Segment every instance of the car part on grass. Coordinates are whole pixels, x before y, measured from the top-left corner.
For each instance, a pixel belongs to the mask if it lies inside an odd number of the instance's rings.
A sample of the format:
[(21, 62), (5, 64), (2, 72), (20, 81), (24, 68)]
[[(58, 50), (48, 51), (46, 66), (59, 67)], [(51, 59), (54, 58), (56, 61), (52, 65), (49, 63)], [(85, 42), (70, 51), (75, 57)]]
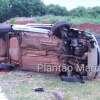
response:
[(36, 88), (31, 90), (33, 90), (33, 92), (41, 93), (44, 92), (45, 93), (52, 94), (55, 98), (57, 100), (64, 100), (63, 93), (58, 91), (49, 90), (42, 88)]

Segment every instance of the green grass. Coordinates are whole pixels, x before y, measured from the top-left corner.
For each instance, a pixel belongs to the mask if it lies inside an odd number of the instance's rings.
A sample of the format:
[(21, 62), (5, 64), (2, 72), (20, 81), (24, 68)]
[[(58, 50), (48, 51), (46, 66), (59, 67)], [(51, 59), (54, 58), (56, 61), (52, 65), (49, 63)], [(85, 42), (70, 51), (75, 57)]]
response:
[(95, 23), (99, 24), (100, 22), (100, 17), (95, 18), (89, 17), (79, 17), (65, 16), (54, 16), (50, 15), (48, 16), (36, 17), (37, 22), (44, 22), (55, 23), (57, 21), (67, 21), (74, 24), (79, 24), (88, 22)]
[[(95, 18), (91, 17), (79, 17), (65, 16), (55, 16), (51, 15), (48, 15), (44, 16), (40, 16), (42, 17), (36, 16), (38, 17), (33, 17), (32, 23), (34, 21), (40, 23), (54, 23), (58, 21), (68, 21), (70, 23), (75, 24), (79, 24), (83, 23), (88, 22), (99, 24), (100, 24), (100, 17)], [(16, 19), (18, 20), (18, 18), (14, 18), (12, 18), (12, 20), (11, 18), (9, 22), (12, 24), (15, 24), (16, 23)], [(25, 17), (23, 17), (23, 22), (25, 18)], [(20, 18), (19, 17), (19, 19), (20, 19)], [(26, 19), (27, 19), (28, 18), (26, 18)], [(32, 18), (31, 17), (31, 19), (32, 19)]]
[(49, 90), (56, 91), (62, 91), (64, 94), (64, 100), (75, 100), (72, 98), (77, 97), (80, 99), (78, 100), (100, 100), (100, 80), (88, 81), (87, 80), (85, 84), (82, 84), (78, 82), (74, 83), (68, 82), (62, 82), (57, 75), (47, 74), (43, 74), (31, 72), (14, 71), (14, 72), (5, 73), (1, 73), (0, 78), (0, 85), (2, 86), (3, 90), (6, 94), (8, 96), (9, 100), (40, 100), (41, 97), (41, 100), (55, 100), (52, 94), (46, 93), (35, 93), (31, 90), (38, 87), (42, 87)]

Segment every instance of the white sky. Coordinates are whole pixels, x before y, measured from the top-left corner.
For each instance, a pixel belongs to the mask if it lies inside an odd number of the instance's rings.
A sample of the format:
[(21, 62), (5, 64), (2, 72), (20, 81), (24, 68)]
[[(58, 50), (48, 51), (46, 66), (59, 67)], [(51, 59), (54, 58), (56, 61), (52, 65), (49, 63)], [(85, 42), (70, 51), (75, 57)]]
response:
[(69, 10), (73, 9), (74, 8), (81, 6), (88, 7), (100, 6), (100, 0), (42, 0), (46, 5), (51, 4), (57, 4), (61, 6), (65, 7)]

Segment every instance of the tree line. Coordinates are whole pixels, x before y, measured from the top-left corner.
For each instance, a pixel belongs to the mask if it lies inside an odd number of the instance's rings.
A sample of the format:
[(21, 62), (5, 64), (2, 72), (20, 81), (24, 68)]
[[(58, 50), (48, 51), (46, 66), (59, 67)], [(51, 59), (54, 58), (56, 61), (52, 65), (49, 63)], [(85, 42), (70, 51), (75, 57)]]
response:
[(0, 0), (0, 22), (2, 22), (10, 18), (17, 17), (27, 17), (38, 16), (49, 15), (64, 16), (69, 16), (84, 17), (88, 16), (89, 17), (96, 17), (100, 16), (100, 7), (88, 8), (87, 9), (83, 7), (79, 7), (69, 11), (64, 7), (58, 6), (60, 5), (55, 5), (51, 4), (47, 6), (40, 0)]

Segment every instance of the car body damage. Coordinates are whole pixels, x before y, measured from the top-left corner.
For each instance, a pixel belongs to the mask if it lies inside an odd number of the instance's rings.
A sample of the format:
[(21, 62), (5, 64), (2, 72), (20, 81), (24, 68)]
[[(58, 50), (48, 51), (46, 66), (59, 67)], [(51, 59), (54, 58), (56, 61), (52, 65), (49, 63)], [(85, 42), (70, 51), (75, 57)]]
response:
[[(92, 33), (84, 32), (86, 31), (76, 29), (71, 27), (71, 25), (65, 22), (57, 22), (59, 23), (51, 24), (37, 24), (17, 25), (0, 25), (0, 38), (1, 42), (0, 47), (1, 45), (0, 56), (0, 57), (5, 59), (1, 60), (0, 60), (2, 65), (3, 62), (5, 65), (9, 63), (12, 65), (16, 65), (19, 66), (20, 69), (28, 69), (41, 72), (41, 71), (48, 72), (48, 70), (44, 71), (45, 67), (50, 69), (50, 64), (51, 66), (51, 67), (56, 66), (61, 66), (57, 69), (52, 71), (54, 72), (56, 71), (60, 73), (61, 78), (63, 78), (63, 76), (67, 77), (76, 76), (80, 76), (78, 77), (82, 80), (80, 81), (83, 82), (83, 78), (85, 75), (88, 79), (92, 79), (95, 78), (100, 66), (100, 49), (97, 41), (95, 37)], [(37, 70), (37, 64), (39, 65)], [(49, 64), (49, 67), (46, 66), (48, 66)]]
[(72, 76), (70, 75), (76, 74), (80, 75), (80, 78), (83, 79), (82, 75), (83, 76), (89, 76), (88, 78), (92, 79), (95, 78), (97, 72), (97, 68), (98, 69), (100, 65), (99, 66), (100, 60), (100, 49), (98, 45), (97, 41), (93, 34), (87, 32), (72, 28), (68, 27), (70, 26), (66, 24), (66, 25), (59, 23), (61, 24), (57, 24), (58, 26), (59, 27), (55, 26), (54, 27), (54, 32), (53, 36), (54, 35), (61, 39), (62, 41), (60, 48), (60, 55), (61, 53), (60, 58), (61, 60), (60, 61), (66, 65), (66, 67), (70, 66), (71, 69), (69, 71), (65, 72), (61, 72), (61, 76), (62, 75), (64, 74), (68, 76), (68, 75)]

